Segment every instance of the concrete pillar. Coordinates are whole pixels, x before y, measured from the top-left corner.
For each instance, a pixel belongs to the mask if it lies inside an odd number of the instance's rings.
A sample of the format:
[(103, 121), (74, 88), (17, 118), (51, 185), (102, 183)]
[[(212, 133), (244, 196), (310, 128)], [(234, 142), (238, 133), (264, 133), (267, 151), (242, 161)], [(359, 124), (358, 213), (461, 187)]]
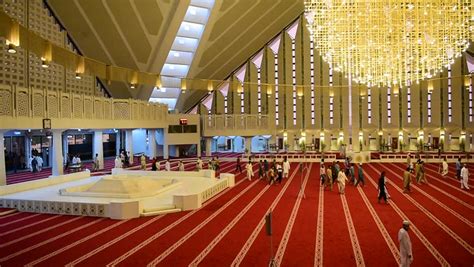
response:
[(62, 134), (63, 130), (52, 130), (52, 145), (49, 152), (51, 156), (52, 153), (52, 176), (56, 176), (63, 175), (63, 163)]
[(200, 157), (201, 155), (201, 142), (198, 142), (197, 145), (197, 157)]
[(96, 154), (98, 154), (99, 164), (99, 169), (103, 169), (104, 167), (104, 162), (103, 143), (103, 134), (102, 130), (96, 130), (95, 132), (94, 130), (93, 149), (93, 159), (94, 159)]
[(68, 154), (68, 136), (66, 132), (62, 135), (62, 140), (63, 148), (62, 146), (63, 151), (63, 155), (65, 158)]
[[(25, 158), (26, 164), (27, 166), (30, 158), (31, 158), (32, 152), (31, 141), (31, 137), (27, 135), (25, 135)], [(26, 167), (29, 168), (29, 166)]]
[(157, 156), (157, 149), (156, 134), (156, 130), (152, 129), (149, 129), (148, 132), (148, 156), (151, 160), (152, 159)]
[(206, 144), (206, 156), (211, 156), (212, 154), (211, 150), (212, 142), (212, 138), (205, 137), (207, 138), (205, 138)]
[(126, 130), (125, 131), (126, 136), (125, 139), (125, 150), (130, 153), (130, 164), (133, 164), (134, 159), (133, 154), (133, 137), (132, 130), (128, 129)]
[(163, 132), (163, 157), (164, 159), (168, 159), (169, 157), (169, 153), (168, 138), (167, 139), (168, 132), (167, 134), (167, 129), (164, 129)]
[(121, 141), (121, 132), (119, 129), (116, 133), (116, 151), (115, 156), (120, 155)]
[(248, 155), (251, 154), (251, 147), (252, 137), (245, 137), (245, 152), (246, 150)]
[(4, 131), (0, 131), (0, 186), (6, 185), (6, 175), (5, 156), (4, 135)]

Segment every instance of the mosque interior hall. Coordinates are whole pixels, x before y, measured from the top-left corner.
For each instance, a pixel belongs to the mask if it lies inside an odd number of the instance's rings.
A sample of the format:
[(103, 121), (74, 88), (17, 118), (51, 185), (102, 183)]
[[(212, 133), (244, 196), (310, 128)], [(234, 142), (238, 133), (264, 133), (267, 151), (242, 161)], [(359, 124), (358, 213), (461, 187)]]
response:
[(0, 266), (441, 266), (474, 266), (474, 103), (474, 0), (369, 1), (351, 0), (0, 0)]

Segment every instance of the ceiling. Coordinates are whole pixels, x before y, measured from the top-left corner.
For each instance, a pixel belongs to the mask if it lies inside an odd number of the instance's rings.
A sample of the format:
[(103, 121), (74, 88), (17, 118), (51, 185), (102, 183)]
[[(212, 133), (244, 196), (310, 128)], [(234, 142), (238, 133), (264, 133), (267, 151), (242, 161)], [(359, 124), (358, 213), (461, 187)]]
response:
[[(84, 55), (113, 65), (136, 69), (143, 71), (157, 73), (161, 72), (181, 26), (191, 0), (48, 0), (48, 2)], [(275, 36), (280, 31), (305, 10), (303, 0), (215, 0), (213, 7), (199, 42), (193, 56), (191, 65), (187, 74), (187, 78), (224, 79)], [(141, 86), (137, 89), (129, 89), (125, 83), (116, 82), (108, 86), (114, 98), (126, 98), (131, 97), (145, 99), (150, 97), (153, 88)], [(176, 107), (183, 111), (196, 103), (203, 91), (196, 92), (181, 95)]]

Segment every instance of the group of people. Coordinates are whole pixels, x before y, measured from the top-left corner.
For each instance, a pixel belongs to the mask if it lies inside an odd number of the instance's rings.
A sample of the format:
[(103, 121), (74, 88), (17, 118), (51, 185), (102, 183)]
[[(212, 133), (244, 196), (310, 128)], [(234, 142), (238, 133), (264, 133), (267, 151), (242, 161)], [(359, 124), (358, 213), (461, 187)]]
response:
[(36, 155), (35, 157), (34, 153), (29, 159), (28, 161), (28, 165), (30, 172), (36, 173), (37, 172), (41, 172), (43, 165), (43, 159), (40, 155)]
[(355, 173), (354, 163), (350, 162), (352, 161), (350, 157), (346, 157), (343, 168), (340, 167), (339, 161), (331, 162), (327, 168), (323, 160), (320, 167), (320, 173), (321, 185), (324, 186), (324, 189), (328, 188), (332, 191), (334, 183), (337, 183), (339, 192), (340, 194), (344, 194), (347, 181), (355, 186), (362, 185), (360, 186), (365, 186), (365, 181), (363, 172), (362, 163), (359, 163), (359, 166), (357, 176)]
[(133, 156), (129, 154), (131, 153), (129, 151), (121, 150), (119, 155), (117, 155), (115, 160), (114, 163), (114, 168), (126, 168), (131, 166), (132, 164), (133, 166)]
[[(255, 163), (258, 164), (258, 179), (262, 179), (268, 181), (269, 184), (281, 183), (283, 178), (287, 178), (290, 170), (290, 164), (286, 157), (285, 157), (281, 163), (277, 161), (275, 157), (271, 164), (265, 159)], [(245, 166), (246, 176), (249, 181), (251, 181), (254, 174), (254, 164), (252, 161), (252, 157), (249, 157), (247, 163)], [(235, 174), (236, 172), (242, 173), (242, 166), (241, 159), (239, 156), (236, 160)]]

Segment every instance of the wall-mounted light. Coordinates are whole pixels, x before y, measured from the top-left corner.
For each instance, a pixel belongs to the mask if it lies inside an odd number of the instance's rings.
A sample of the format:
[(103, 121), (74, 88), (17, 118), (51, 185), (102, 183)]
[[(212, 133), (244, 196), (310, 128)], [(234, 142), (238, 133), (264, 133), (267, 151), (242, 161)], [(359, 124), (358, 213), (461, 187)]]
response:
[(242, 83), (240, 82), (238, 82), (237, 85), (237, 92), (238, 94), (242, 94), (244, 92)]
[(75, 79), (80, 80), (82, 79), (81, 73), (76, 72), (75, 75)]
[(399, 86), (397, 85), (393, 85), (393, 93), (395, 97), (397, 97), (399, 93)]
[(187, 84), (186, 79), (182, 78), (180, 82), (181, 84), (181, 92), (182, 94), (186, 93), (187, 88)]
[(272, 85), (268, 84), (267, 87), (267, 95), (272, 95), (273, 94), (273, 90)]
[(433, 82), (434, 81), (430, 80), (428, 82), (427, 89), (430, 94), (433, 90), (434, 89)]
[(131, 83), (130, 86), (131, 89), (135, 89), (136, 85), (133, 83)]
[(8, 48), (7, 52), (11, 54), (13, 54), (17, 53), (16, 46), (14, 44), (10, 43), (9, 45), (8, 43)]
[(41, 58), (41, 67), (44, 68), (49, 68), (49, 66), (48, 62), (45, 58)]
[(302, 86), (298, 86), (297, 89), (297, 93), (298, 99), (302, 99), (302, 98), (304, 94), (303, 88)]
[(212, 80), (209, 80), (207, 86), (208, 93), (211, 94), (213, 90), (213, 84)]

